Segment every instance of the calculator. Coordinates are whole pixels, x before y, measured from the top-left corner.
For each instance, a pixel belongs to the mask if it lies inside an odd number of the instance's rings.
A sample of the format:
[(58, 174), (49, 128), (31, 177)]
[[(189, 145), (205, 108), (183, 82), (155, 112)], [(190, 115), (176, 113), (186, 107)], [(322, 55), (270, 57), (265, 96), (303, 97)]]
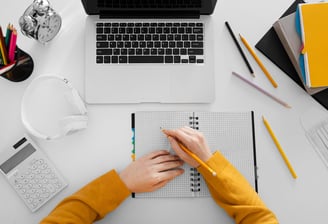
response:
[(11, 147), (8, 148), (0, 154), (0, 171), (7, 179), (10, 184), (27, 206), (32, 212), (36, 211), (47, 202), (67, 186), (67, 183), (61, 174), (56, 169), (54, 165), (37, 145), (26, 135)]

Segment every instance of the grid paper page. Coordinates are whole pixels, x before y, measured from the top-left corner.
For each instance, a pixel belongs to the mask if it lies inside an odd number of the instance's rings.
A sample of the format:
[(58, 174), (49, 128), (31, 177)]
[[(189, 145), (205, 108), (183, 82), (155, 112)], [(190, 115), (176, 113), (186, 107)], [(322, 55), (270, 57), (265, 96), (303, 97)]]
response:
[[(135, 141), (136, 159), (155, 150), (165, 149), (171, 151), (169, 152), (174, 153), (173, 149), (171, 148), (166, 136), (162, 133), (161, 129), (172, 129), (179, 128), (185, 126), (189, 126), (189, 118), (194, 113), (190, 112), (136, 112), (135, 115)], [(191, 175), (190, 166), (184, 164), (182, 168), (186, 171), (184, 174), (179, 176), (169, 183), (164, 187), (154, 192), (147, 193), (135, 194), (135, 198), (144, 197), (150, 198), (155, 197), (191, 197), (193, 192), (191, 192), (190, 179)]]
[[(226, 157), (230, 161), (234, 164), (252, 185), (255, 186), (253, 148), (252, 125), (251, 112), (137, 112), (135, 115), (135, 141), (136, 159), (155, 150), (166, 149), (174, 153), (166, 137), (160, 129), (170, 129), (179, 128), (185, 126), (192, 126), (202, 132), (205, 136), (212, 151), (220, 150)], [(184, 197), (207, 196), (211, 196), (203, 178), (199, 176), (200, 192), (193, 192), (191, 185), (193, 182), (189, 180), (200, 173), (193, 171), (189, 165), (185, 164), (183, 166), (185, 173), (167, 184), (166, 186), (154, 192), (138, 194), (134, 194), (136, 198)], [(191, 117), (193, 122), (191, 123)]]
[(254, 149), (252, 126), (252, 112), (195, 112), (195, 117), (198, 117), (199, 121), (199, 130), (203, 133), (206, 138), (210, 148), (213, 151), (220, 151), (245, 177), (254, 189), (256, 189), (255, 173), (254, 164), (255, 166)]

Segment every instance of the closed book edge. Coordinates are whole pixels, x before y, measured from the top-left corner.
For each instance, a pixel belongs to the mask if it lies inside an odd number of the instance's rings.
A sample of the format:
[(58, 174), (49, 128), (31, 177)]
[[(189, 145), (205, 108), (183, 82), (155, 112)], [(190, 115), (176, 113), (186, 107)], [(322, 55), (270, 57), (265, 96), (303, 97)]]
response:
[(302, 48), (300, 56), (300, 63), (302, 71), (306, 78), (306, 85), (309, 87), (328, 87), (328, 79), (325, 74), (326, 66), (326, 61), (323, 61), (326, 57), (328, 50), (328, 46), (326, 43), (326, 37), (327, 32), (325, 32), (327, 24), (328, 2), (318, 2), (312, 3), (299, 4), (296, 11), (296, 24), (298, 35), (300, 36), (302, 44)]
[(299, 58), (302, 45), (301, 40), (298, 33), (297, 34), (296, 25), (296, 13), (293, 13), (289, 15), (281, 18), (276, 21), (273, 25), (273, 27), (281, 42), (287, 54), (296, 70), (298, 75), (302, 81), (304, 87), (307, 92), (311, 95), (312, 95), (326, 89), (326, 87), (312, 88), (308, 87), (305, 83), (304, 77), (302, 75), (301, 67)]

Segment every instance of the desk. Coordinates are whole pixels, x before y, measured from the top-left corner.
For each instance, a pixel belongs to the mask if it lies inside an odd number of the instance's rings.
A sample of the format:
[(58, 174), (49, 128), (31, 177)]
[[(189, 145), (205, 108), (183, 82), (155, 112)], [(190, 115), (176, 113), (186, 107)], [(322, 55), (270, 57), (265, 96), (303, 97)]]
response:
[[(270, 209), (274, 211), (281, 223), (328, 223), (327, 207), (328, 203), (328, 171), (305, 137), (300, 121), (302, 114), (310, 108), (318, 110), (323, 108), (309, 96), (280, 70), (259, 52), (258, 55), (279, 85), (275, 91), (253, 59), (248, 57), (257, 75), (256, 80), (262, 87), (272, 91), (291, 105), (292, 109), (287, 109), (261, 94), (231, 74), (232, 70), (248, 76), (248, 71), (224, 24), (225, 19), (229, 21), (235, 33), (242, 33), (253, 47), (280, 15), (285, 11), (292, 1), (277, 0), (273, 2), (258, 0), (247, 1), (239, 0), (219, 0), (213, 18), (215, 25), (216, 75), (216, 100), (210, 104), (181, 104), (93, 105), (88, 105), (89, 119), (89, 127), (83, 131), (62, 139), (49, 142), (35, 139), (69, 182), (68, 187), (34, 214), (29, 211), (3, 177), (0, 178), (0, 223), (36, 223), (49, 213), (59, 201), (71, 194), (93, 179), (113, 168), (121, 171), (130, 161), (131, 142), (130, 113), (139, 110), (201, 110), (220, 111), (255, 110), (256, 141), (259, 178), (259, 194)], [(83, 96), (84, 90), (84, 22), (86, 15), (79, 0), (66, 1), (62, 0), (53, 1), (52, 5), (61, 15), (63, 19), (62, 29), (57, 37), (47, 45), (43, 46), (19, 33), (18, 46), (32, 55), (35, 63), (34, 72), (28, 80), (20, 83), (12, 83), (0, 78), (0, 103), (1, 107), (0, 128), (0, 150), (13, 143), (25, 132), (20, 117), (20, 103), (24, 91), (33, 78), (41, 74), (50, 73), (60, 74), (68, 78)], [(211, 199), (184, 199), (142, 200), (129, 198), (116, 210), (99, 223), (201, 223), (232, 223), (228, 217), (221, 221), (217, 220), (218, 214), (223, 213), (221, 209), (215, 206)], [(25, 0), (18, 3), (14, 1), (7, 1), (5, 6), (0, 7), (0, 23), (4, 28), (10, 21), (18, 28), (18, 18), (33, 0)], [(298, 176), (297, 180), (293, 179), (261, 120), (262, 114), (268, 119)]]

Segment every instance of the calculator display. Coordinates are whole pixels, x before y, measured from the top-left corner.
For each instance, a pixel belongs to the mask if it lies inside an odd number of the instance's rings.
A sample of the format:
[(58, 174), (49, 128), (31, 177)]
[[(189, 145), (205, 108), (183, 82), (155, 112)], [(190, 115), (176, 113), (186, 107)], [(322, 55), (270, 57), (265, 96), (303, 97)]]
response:
[(13, 156), (6, 161), (2, 164), (0, 165), (0, 169), (6, 174), (9, 172), (19, 164), (37, 150), (29, 143), (30, 144), (28, 144)]

